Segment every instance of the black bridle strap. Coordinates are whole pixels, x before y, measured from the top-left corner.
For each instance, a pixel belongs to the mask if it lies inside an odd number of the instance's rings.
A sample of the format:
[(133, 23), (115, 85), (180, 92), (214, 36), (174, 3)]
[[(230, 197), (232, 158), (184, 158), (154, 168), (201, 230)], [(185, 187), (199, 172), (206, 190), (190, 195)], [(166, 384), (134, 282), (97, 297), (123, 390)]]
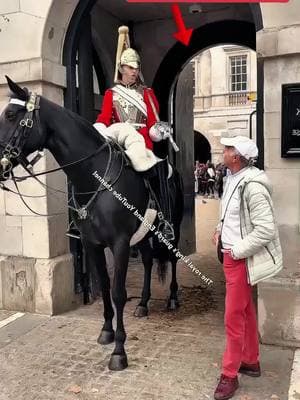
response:
[[(10, 170), (7, 174), (11, 173), (12, 165), (11, 160), (16, 159), (18, 163), (22, 165), (24, 168), (30, 166), (30, 163), (27, 159), (22, 153), (23, 147), (29, 134), (29, 130), (33, 127), (34, 117), (34, 112), (38, 113), (39, 107), (40, 97), (35, 94), (31, 92), (30, 97), (25, 106), (26, 110), (27, 110), (24, 115), (16, 129), (9, 135), (9, 139), (7, 143), (0, 142), (1, 147), (3, 147), (2, 154), (2, 158), (6, 159), (10, 166)], [(8, 171), (4, 171), (3, 175)], [(40, 116), (37, 116), (38, 121)]]
[(21, 153), (26, 140), (29, 134), (29, 130), (33, 127), (34, 113), (37, 113), (40, 107), (39, 105), (40, 97), (33, 93), (30, 94), (30, 99), (27, 104), (30, 103), (30, 105), (26, 107), (27, 111), (24, 116), (21, 120), (18, 127), (12, 135), (8, 143), (11, 146), (17, 149), (19, 149), (20, 153)]
[(37, 123), (39, 133), (41, 130), (41, 125), (39, 113), (40, 107), (40, 96), (30, 92), (30, 98), (25, 106), (27, 111), (16, 130), (12, 134), (7, 144), (0, 142), (0, 145), (3, 147), (2, 156), (5, 152), (9, 158), (15, 158), (30, 175), (18, 177), (16, 175), (14, 180), (21, 181), (34, 177), (45, 175), (49, 173), (53, 173), (61, 170), (81, 163), (97, 155), (104, 147), (108, 145), (110, 146), (108, 142), (103, 143), (95, 152), (78, 160), (50, 170), (34, 174), (29, 169), (39, 160), (35, 158), (30, 162), (22, 153), (23, 147), (28, 136), (28, 130), (32, 128), (35, 119)]
[(17, 191), (17, 193), (19, 196), (21, 200), (28, 210), (32, 212), (34, 214), (40, 216), (44, 216), (46, 217), (51, 215), (46, 214), (42, 214), (35, 211), (28, 205), (24, 199), (22, 194), (20, 193), (19, 188), (15, 179), (13, 172), (11, 172), (12, 179)]
[(43, 156), (40, 151), (39, 151), (36, 156), (33, 156), (35, 157), (31, 160), (27, 162), (29, 162), (29, 165), (26, 167), (32, 169), (33, 167), (42, 157)]
[(102, 151), (104, 147), (106, 147), (110, 143), (106, 142), (105, 142), (95, 152), (76, 161), (65, 164), (62, 166), (52, 169), (42, 172), (34, 174), (25, 167), (26, 171), (30, 173), (29, 175), (19, 177), (15, 176), (15, 179), (19, 181), (25, 180), (29, 178), (33, 178), (47, 174), (56, 172), (64, 169), (81, 163), (95, 156)]
[[(71, 209), (79, 214), (84, 210), (87, 212), (90, 207), (100, 193), (108, 189), (101, 182), (97, 190), (93, 194), (86, 205), (82, 206), (80, 206), (75, 197), (76, 193), (74, 191), (74, 186), (72, 186), (72, 200), (75, 207), (67, 206)], [(108, 161), (106, 169), (104, 173), (103, 178), (104, 181), (109, 178), (109, 175), (110, 169), (112, 165), (112, 152), (111, 145), (109, 148), (110, 152)], [(109, 185), (113, 187), (120, 177), (121, 174), (123, 170), (124, 162), (124, 158), (122, 154), (121, 157), (121, 166), (119, 171), (116, 177), (111, 184)]]
[[(8, 159), (15, 158), (30, 175), (19, 177), (14, 176), (13, 171), (10, 171), (11, 177), (15, 185), (17, 192), (25, 206), (34, 214), (42, 216), (46, 216), (48, 215), (38, 213), (31, 209), (24, 199), (18, 188), (17, 182), (25, 180), (32, 177), (41, 183), (37, 177), (62, 170), (69, 167), (79, 164), (95, 156), (102, 151), (104, 147), (109, 146), (109, 158), (104, 175), (104, 179), (107, 179), (112, 162), (112, 147), (108, 141), (104, 143), (93, 153), (80, 159), (56, 168), (50, 170), (35, 174), (32, 171), (32, 167), (41, 157), (40, 153), (32, 159), (31, 163), (22, 152), (24, 146), (28, 135), (28, 130), (33, 127), (34, 120), (34, 116), (38, 125), (37, 129), (41, 133), (41, 126), (39, 113), (40, 107), (40, 97), (33, 93), (30, 93), (30, 98), (26, 105), (27, 112), (24, 115), (17, 128), (12, 134), (7, 144), (0, 144), (4, 149), (2, 153), (3, 157), (5, 152)], [(103, 188), (101, 183), (88, 202), (85, 206), (75, 209), (69, 206), (71, 208), (79, 214), (83, 211), (87, 213), (87, 210), (96, 199), (100, 192), (107, 188)], [(119, 178), (123, 169), (124, 159), (122, 155), (122, 161), (120, 170), (114, 182), (115, 183)], [(72, 196), (75, 207), (79, 207), (74, 195), (74, 188), (72, 188)], [(4, 190), (10, 190), (3, 185), (0, 189)]]

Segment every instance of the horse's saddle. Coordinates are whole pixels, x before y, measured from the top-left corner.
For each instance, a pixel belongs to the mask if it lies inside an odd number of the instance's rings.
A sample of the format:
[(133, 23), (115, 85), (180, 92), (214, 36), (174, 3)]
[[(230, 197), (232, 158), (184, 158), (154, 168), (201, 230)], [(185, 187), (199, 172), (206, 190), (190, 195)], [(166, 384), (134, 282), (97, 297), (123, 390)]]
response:
[(113, 153), (117, 153), (122, 156), (122, 157), (124, 161), (124, 166), (127, 167), (132, 166), (130, 159), (127, 155), (124, 148), (116, 141), (112, 139), (109, 139), (109, 143), (111, 146)]
[[(126, 167), (130, 167), (134, 169), (132, 165), (132, 163), (130, 159), (126, 153), (124, 148), (115, 140), (111, 138), (108, 139), (108, 140), (112, 148), (113, 152), (118, 154), (123, 157), (124, 162), (123, 166)], [(173, 174), (173, 169), (170, 163), (168, 163), (168, 180)], [(156, 158), (158, 162), (162, 161), (162, 159), (161, 159), (156, 156)]]

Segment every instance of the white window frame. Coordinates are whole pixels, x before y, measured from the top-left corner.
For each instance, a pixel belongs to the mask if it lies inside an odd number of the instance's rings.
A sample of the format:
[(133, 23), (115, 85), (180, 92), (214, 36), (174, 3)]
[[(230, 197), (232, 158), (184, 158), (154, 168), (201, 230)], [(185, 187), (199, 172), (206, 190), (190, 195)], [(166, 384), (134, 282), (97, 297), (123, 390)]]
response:
[[(232, 54), (228, 56), (228, 83), (229, 89), (228, 87), (230, 93), (240, 93), (247, 92), (249, 88), (249, 55), (246, 53), (243, 53), (239, 54)], [(240, 81), (236, 80), (234, 83), (232, 80), (233, 74), (238, 77), (239, 76), (241, 76), (241, 77)], [(247, 75), (245, 80), (241, 79), (243, 74)], [(245, 66), (246, 68), (246, 72), (242, 72), (242, 67)], [(244, 83), (246, 85), (245, 89), (241, 88)], [(240, 89), (238, 89), (238, 84), (242, 85)], [(240, 72), (235, 71), (239, 68), (240, 68)], [(233, 59), (235, 62), (234, 66), (232, 63)], [(246, 61), (243, 65), (243, 60), (247, 60)], [(234, 74), (232, 71), (233, 67), (234, 69)], [(235, 89), (234, 90), (233, 85), (235, 85)]]

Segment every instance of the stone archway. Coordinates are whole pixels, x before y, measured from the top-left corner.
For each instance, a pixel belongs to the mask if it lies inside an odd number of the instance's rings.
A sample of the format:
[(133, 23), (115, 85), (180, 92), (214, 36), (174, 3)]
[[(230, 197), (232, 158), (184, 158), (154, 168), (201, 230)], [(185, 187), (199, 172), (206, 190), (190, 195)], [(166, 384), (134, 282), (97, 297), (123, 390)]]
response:
[[(256, 46), (256, 27), (254, 22), (247, 22), (234, 20), (214, 22), (200, 27), (194, 31), (189, 47), (182, 46), (178, 43), (173, 46), (168, 52), (158, 68), (153, 84), (155, 92), (157, 93), (161, 104), (161, 119), (168, 119), (170, 111), (169, 102), (170, 94), (175, 92), (173, 108), (175, 110), (173, 122), (175, 129), (176, 142), (183, 151), (175, 155), (175, 160), (176, 166), (185, 176), (184, 184), (185, 206), (185, 219), (189, 222), (188, 226), (193, 226), (194, 210), (193, 192), (194, 184), (194, 176), (189, 172), (193, 170), (194, 146), (193, 124), (190, 123), (189, 115), (193, 113), (193, 105), (189, 103), (193, 95), (191, 90), (188, 92), (191, 76), (188, 72), (189, 66), (189, 61), (202, 50), (223, 43), (237, 44), (255, 50)], [(262, 116), (263, 110), (262, 104), (263, 92), (263, 87), (261, 83), (260, 88), (260, 97), (257, 105), (258, 115), (257, 122), (259, 125), (257, 129), (258, 139), (260, 134), (261, 141), (259, 144), (262, 149), (263, 145), (263, 120)], [(179, 86), (181, 91), (184, 91), (185, 95), (176, 95)], [(176, 106), (182, 103), (182, 107)], [(182, 80), (186, 81), (181, 84)]]
[(69, 27), (73, 15), (76, 9), (78, 13), (87, 7), (88, 1), (74, 0), (70, 2), (62, 2), (59, 0), (52, 0), (52, 4), (49, 8), (47, 17), (43, 32), (41, 52), (41, 56), (58, 64), (63, 64), (63, 55), (64, 45), (66, 37), (66, 33)]
[[(66, 4), (62, 7), (59, 0), (54, 0), (48, 13), (48, 17), (45, 25), (42, 44), (42, 54), (56, 66), (61, 78), (60, 90), (61, 102), (63, 102), (62, 96), (63, 92), (61, 89), (65, 89), (64, 105), (77, 112), (76, 104), (77, 94), (76, 82), (74, 85), (76, 73), (76, 54), (79, 35), (83, 32), (78, 28), (82, 27), (83, 21), (97, 1), (95, 0), (75, 0)], [(167, 112), (170, 89), (184, 65), (187, 63), (192, 56), (203, 48), (223, 41), (242, 44), (254, 48), (256, 39), (255, 30), (255, 23), (229, 20), (208, 24), (195, 30), (191, 44), (188, 48), (183, 48), (181, 45), (177, 44), (166, 54), (156, 75), (153, 86), (156, 91), (162, 105), (161, 118), (167, 118)], [(186, 150), (190, 143), (181, 146)], [(191, 207), (187, 207), (187, 214), (192, 211)], [(193, 141), (193, 137), (191, 134), (188, 140)], [(227, 35), (227, 38), (224, 37), (224, 31)], [(168, 70), (166, 75), (165, 65)], [(191, 153), (193, 155), (193, 146)]]
[(201, 163), (205, 163), (209, 160), (211, 160), (211, 146), (209, 142), (205, 136), (201, 133), (198, 131), (194, 130), (194, 158), (195, 162), (197, 160)]

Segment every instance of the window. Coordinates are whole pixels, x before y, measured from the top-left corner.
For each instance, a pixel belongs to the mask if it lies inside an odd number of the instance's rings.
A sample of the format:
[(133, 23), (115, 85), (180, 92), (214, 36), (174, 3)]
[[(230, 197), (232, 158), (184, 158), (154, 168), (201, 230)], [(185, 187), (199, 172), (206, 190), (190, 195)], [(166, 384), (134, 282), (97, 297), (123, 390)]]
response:
[(247, 55), (242, 55), (240, 56), (234, 56), (230, 57), (230, 91), (232, 92), (247, 91)]

